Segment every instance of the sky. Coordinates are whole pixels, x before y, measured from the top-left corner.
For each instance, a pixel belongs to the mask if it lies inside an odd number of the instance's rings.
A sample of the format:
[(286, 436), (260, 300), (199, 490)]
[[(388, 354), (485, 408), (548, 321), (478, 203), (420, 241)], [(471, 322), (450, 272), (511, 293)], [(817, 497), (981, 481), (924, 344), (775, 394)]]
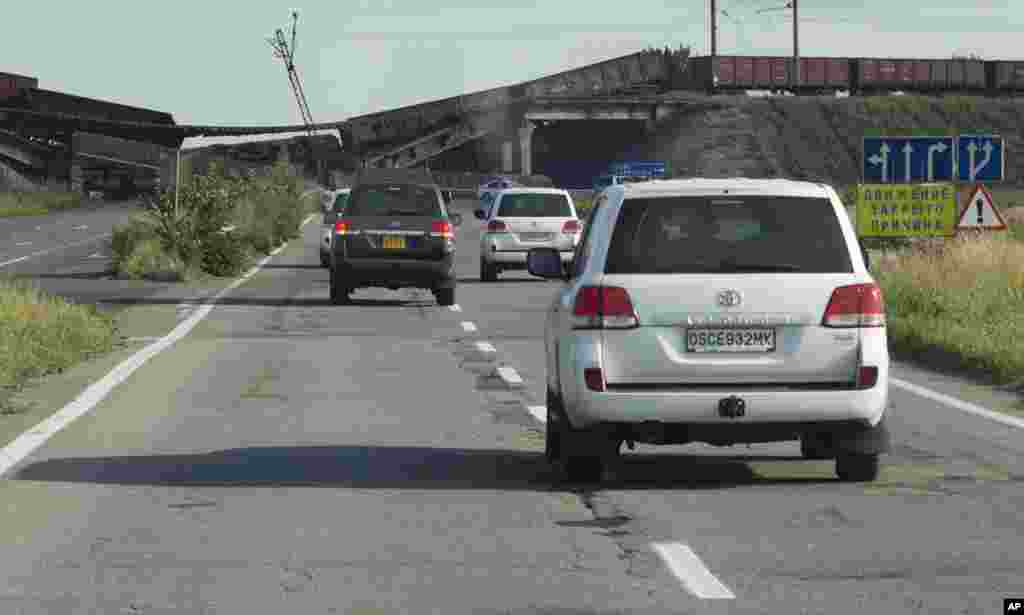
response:
[[(36, 76), (42, 88), (169, 112), (177, 123), (226, 126), (302, 124), (302, 119), (282, 63), (266, 40), (280, 27), (290, 37), (292, 9), (299, 12), (295, 63), (315, 122), (333, 122), (364, 114), (527, 80), (655, 46), (690, 46), (698, 55), (709, 52), (709, 0), (560, 0), (541, 3), (516, 0), (291, 0), (287, 2), (220, 0), (62, 2), (19, 3), (13, 14), (6, 10), (4, 34), (0, 39), (0, 71)], [(990, 59), (1024, 59), (1020, 38), (1024, 25), (1024, 3), (992, 0), (898, 0), (799, 0), (800, 55), (945, 58), (955, 53), (974, 53)], [(792, 53), (792, 14), (784, 0), (719, 0), (718, 54), (787, 55)], [(189, 147), (232, 139), (189, 139)]]

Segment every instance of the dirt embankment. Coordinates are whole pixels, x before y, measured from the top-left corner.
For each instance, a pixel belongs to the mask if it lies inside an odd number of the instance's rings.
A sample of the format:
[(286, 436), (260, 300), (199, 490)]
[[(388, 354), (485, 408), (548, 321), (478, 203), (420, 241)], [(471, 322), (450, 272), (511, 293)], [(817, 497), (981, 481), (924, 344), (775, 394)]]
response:
[(732, 97), (713, 99), (700, 104), (701, 110), (682, 111), (657, 123), (644, 154), (652, 158), (671, 161), (674, 176), (719, 176), (775, 177), (827, 181), (839, 185), (855, 184), (860, 178), (862, 139), (871, 130), (885, 129), (890, 134), (942, 130), (950, 134), (974, 132), (997, 133), (1003, 136), (1009, 153), (1006, 165), (1006, 184), (1024, 183), (1024, 158), (1013, 155), (1024, 146), (1024, 101), (956, 97), (944, 98), (927, 98), (915, 96), (889, 96), (864, 99), (820, 97), (784, 97), (762, 98)]

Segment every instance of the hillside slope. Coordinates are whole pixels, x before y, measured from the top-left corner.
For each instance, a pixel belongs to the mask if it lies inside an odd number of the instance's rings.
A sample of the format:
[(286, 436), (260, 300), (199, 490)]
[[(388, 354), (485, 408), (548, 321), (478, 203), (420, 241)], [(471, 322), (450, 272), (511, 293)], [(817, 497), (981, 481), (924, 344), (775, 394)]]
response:
[(971, 132), (993, 132), (1003, 135), (1009, 153), (1006, 166), (1007, 184), (1018, 184), (1024, 180), (1024, 159), (1014, 155), (1024, 144), (1024, 103), (1010, 99), (992, 100), (965, 97), (929, 98), (914, 96), (889, 96), (862, 99), (821, 97), (784, 97), (762, 98), (730, 97), (707, 99), (714, 102), (697, 111), (678, 113), (659, 122), (643, 153), (652, 158), (670, 161), (673, 175), (773, 177), (777, 176), (826, 181), (841, 185), (855, 184), (860, 178), (862, 139), (868, 131), (882, 129), (893, 135), (940, 130), (953, 134)]

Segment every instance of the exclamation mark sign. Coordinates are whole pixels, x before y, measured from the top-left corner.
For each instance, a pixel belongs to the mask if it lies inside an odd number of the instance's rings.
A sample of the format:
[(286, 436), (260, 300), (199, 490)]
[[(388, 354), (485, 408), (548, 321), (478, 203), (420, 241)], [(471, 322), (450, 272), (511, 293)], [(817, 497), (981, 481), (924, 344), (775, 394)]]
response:
[(983, 226), (983, 200), (979, 197), (976, 202), (977, 219), (977, 223), (979, 226)]

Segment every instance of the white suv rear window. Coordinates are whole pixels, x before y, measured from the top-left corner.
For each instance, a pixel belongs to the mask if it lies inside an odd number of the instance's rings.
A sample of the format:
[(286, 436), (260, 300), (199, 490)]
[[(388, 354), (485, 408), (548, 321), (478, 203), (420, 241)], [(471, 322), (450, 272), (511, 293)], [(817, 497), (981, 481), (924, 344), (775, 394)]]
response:
[(564, 195), (558, 194), (504, 194), (501, 199), (498, 214), (501, 217), (572, 217), (573, 213), (568, 200)]
[(624, 200), (612, 237), (606, 268), (608, 274), (792, 272), (797, 273), (851, 273), (853, 268), (846, 242), (831, 202), (825, 198), (752, 196), (751, 197), (682, 197), (636, 198)]

